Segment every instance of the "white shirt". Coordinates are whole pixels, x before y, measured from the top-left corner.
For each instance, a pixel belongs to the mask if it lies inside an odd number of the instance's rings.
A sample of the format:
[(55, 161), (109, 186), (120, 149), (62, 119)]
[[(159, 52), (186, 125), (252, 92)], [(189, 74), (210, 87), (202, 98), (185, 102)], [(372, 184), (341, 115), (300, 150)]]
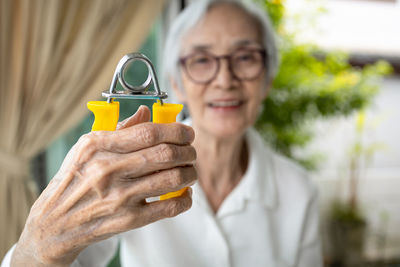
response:
[[(259, 135), (254, 129), (249, 129), (246, 135), (249, 152), (249, 164), (245, 174), (241, 181), (223, 202), (216, 215), (213, 213), (199, 184), (193, 185), (193, 204), (190, 210), (173, 218), (165, 219), (138, 229), (133, 230), (90, 246), (79, 255), (73, 266), (105, 266), (114, 254), (120, 240), (120, 260), (122, 266), (159, 267), (250, 267), (262, 266), (279, 267), (322, 267), (321, 244), (319, 234), (317, 192), (304, 170), (294, 163), (268, 149)], [(1, 267), (9, 266), (10, 251)]]

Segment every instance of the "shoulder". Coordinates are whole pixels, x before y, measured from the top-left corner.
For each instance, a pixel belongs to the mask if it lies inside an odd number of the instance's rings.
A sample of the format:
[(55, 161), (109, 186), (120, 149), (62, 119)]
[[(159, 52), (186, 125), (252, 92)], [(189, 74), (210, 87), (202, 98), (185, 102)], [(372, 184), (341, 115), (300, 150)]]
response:
[(273, 166), (273, 170), (275, 174), (275, 179), (277, 184), (277, 188), (281, 194), (290, 195), (300, 198), (303, 198), (308, 201), (315, 196), (316, 192), (316, 187), (312, 181), (309, 174), (307, 170), (291, 159), (275, 152), (272, 157)]
[(317, 192), (316, 187), (310, 178), (308, 171), (293, 160), (275, 151), (267, 144), (265, 142), (260, 135), (255, 129), (251, 129), (249, 136), (252, 139), (257, 150), (261, 151), (257, 154), (263, 158), (263, 160), (268, 160), (267, 168), (271, 168), (268, 171), (274, 181), (278, 197), (281, 202), (287, 199), (291, 201), (295, 201), (306, 202), (310, 202), (315, 196)]

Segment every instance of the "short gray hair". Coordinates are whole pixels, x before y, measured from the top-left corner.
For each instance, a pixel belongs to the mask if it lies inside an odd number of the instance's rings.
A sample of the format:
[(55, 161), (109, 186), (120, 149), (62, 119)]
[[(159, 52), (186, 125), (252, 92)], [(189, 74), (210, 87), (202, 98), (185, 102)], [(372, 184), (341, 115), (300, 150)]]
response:
[(210, 8), (219, 3), (231, 3), (237, 6), (253, 17), (260, 24), (263, 35), (263, 45), (267, 55), (266, 58), (266, 84), (272, 81), (276, 74), (278, 67), (278, 53), (275, 38), (275, 34), (269, 18), (265, 10), (248, 1), (244, 3), (239, 0), (197, 0), (182, 11), (174, 21), (172, 24), (166, 39), (166, 42), (163, 54), (163, 59), (162, 76), (165, 83), (169, 77), (176, 79), (178, 86), (182, 87), (181, 82), (179, 60), (181, 44), (181, 40), (185, 33), (198, 23), (205, 15)]

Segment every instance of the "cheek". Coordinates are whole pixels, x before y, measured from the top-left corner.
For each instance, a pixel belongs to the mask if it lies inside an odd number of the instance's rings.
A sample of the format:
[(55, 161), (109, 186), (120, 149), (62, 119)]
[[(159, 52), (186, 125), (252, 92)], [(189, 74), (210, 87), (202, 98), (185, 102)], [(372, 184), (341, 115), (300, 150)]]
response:
[(254, 124), (258, 117), (263, 104), (263, 102), (267, 94), (267, 90), (265, 87), (261, 87), (260, 84), (257, 84), (252, 87), (253, 90), (249, 90), (248, 100), (248, 104), (246, 108), (247, 118), (251, 124)]
[(250, 124), (254, 124), (258, 117), (260, 113), (260, 111), (262, 104), (259, 99), (255, 99), (248, 105), (247, 118), (249, 120)]
[(197, 98), (201, 97), (204, 93), (205, 89), (205, 85), (197, 84), (188, 79), (186, 75), (183, 73), (181, 77), (182, 77), (182, 79), (183, 91), (187, 101), (190, 101)]
[(268, 93), (268, 89), (266, 88), (265, 83), (259, 83), (259, 82), (248, 86), (249, 90), (248, 89), (249, 100), (252, 104), (253, 105), (259, 106), (263, 102), (266, 97)]
[(201, 112), (203, 100), (203, 95), (205, 90), (204, 87), (205, 86), (194, 84), (191, 81), (183, 80), (183, 89), (182, 93), (184, 101), (183, 101), (188, 107), (191, 114), (192, 115), (195, 113)]

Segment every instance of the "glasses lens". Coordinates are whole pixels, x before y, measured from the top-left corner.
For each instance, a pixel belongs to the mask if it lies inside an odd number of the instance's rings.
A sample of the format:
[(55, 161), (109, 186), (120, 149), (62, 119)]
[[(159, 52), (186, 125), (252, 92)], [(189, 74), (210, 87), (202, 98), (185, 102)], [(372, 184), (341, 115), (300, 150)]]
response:
[(190, 78), (197, 82), (204, 83), (210, 81), (214, 76), (217, 69), (217, 60), (212, 56), (205, 53), (199, 53), (191, 56), (186, 59), (185, 64), (186, 71)]
[(261, 72), (264, 66), (264, 61), (263, 52), (258, 50), (247, 50), (243, 49), (235, 52), (232, 56), (232, 67), (235, 74), (238, 78), (246, 80), (247, 79), (253, 79), (257, 77)]

